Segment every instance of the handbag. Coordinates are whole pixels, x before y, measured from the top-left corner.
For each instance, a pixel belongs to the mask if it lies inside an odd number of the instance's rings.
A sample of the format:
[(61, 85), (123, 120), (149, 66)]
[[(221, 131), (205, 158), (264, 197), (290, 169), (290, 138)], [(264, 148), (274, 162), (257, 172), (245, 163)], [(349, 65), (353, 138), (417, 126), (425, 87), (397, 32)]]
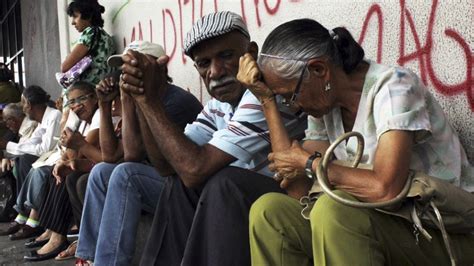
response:
[(349, 132), (339, 137), (328, 149), (322, 158), (317, 170), (317, 179), (308, 195), (301, 198), (299, 202), (305, 206), (302, 211), (302, 215), (307, 219), (314, 203), (321, 194), (325, 193), (339, 203), (358, 208), (372, 208), (387, 214), (403, 218), (414, 225), (416, 239), (420, 233), (428, 240), (432, 238), (424, 226), (440, 230), (453, 266), (457, 260), (452, 251), (448, 233), (474, 233), (474, 195), (450, 183), (435, 177), (430, 176), (422, 172), (410, 170), (407, 180), (401, 192), (394, 198), (384, 202), (368, 203), (345, 199), (334, 193), (327, 176), (327, 168), (334, 149), (340, 143), (353, 136), (358, 139), (358, 146), (355, 158), (352, 163), (343, 161), (334, 161), (334, 163), (345, 166), (371, 169), (373, 165), (363, 164), (358, 164), (363, 153), (364, 141), (362, 135), (357, 132)]
[(86, 55), (67, 71), (63, 73), (59, 72), (55, 74), (57, 82), (65, 89), (66, 89), (75, 82), (79, 80), (81, 75), (89, 68), (93, 60), (93, 56), (95, 56), (96, 52), (95, 50), (99, 39), (100, 41), (100, 31), (98, 28), (94, 28), (93, 40), (92, 43), (91, 48)]

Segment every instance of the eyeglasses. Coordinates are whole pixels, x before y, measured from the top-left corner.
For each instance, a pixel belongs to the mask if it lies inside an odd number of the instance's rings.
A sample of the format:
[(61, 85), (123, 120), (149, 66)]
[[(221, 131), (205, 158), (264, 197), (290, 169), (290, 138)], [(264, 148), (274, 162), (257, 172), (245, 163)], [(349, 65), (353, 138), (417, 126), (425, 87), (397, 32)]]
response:
[(308, 61), (312, 58), (308, 59), (295, 59), (279, 56), (262, 53), (259, 55), (266, 57), (283, 60), (304, 61), (305, 63), (302, 68), (301, 73), (298, 80), (292, 95), (289, 100), (285, 98), (282, 100), (282, 104), (288, 107), (293, 106), (297, 98), (301, 88), (301, 86), (306, 69), (308, 65)]
[(282, 101), (282, 104), (288, 107), (292, 106), (296, 100), (300, 91), (303, 79), (308, 63), (306, 62), (302, 68), (302, 70), (296, 85), (292, 95), (290, 99), (288, 101), (285, 97)]
[(82, 104), (87, 100), (90, 98), (92, 98), (96, 95), (94, 93), (90, 93), (85, 95), (77, 97), (78, 98), (68, 100), (66, 104), (66, 106), (73, 107), (78, 106), (76, 105)]

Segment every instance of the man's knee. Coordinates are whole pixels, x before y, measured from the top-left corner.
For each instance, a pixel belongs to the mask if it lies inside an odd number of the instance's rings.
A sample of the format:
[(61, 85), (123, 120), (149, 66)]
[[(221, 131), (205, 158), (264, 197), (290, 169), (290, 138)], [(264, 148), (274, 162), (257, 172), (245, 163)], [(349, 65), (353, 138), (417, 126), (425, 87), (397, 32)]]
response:
[(219, 190), (225, 187), (229, 187), (229, 185), (231, 185), (236, 182), (239, 177), (241, 178), (246, 174), (244, 169), (233, 167), (225, 167), (210, 177), (206, 183), (205, 186), (204, 190), (210, 190), (219, 189)]
[(129, 162), (125, 162), (116, 166), (111, 174), (109, 182), (109, 189), (121, 187), (122, 188), (134, 183), (135, 179), (139, 179), (141, 175), (148, 175), (143, 170), (147, 166), (139, 163)]
[(95, 165), (92, 169), (89, 176), (89, 183), (96, 184), (94, 185), (101, 184), (99, 185), (104, 186), (107, 184), (113, 169), (114, 169), (115, 165), (113, 164), (101, 162), (101, 163)]
[[(317, 200), (310, 214), (311, 226), (313, 230), (316, 228), (324, 228), (325, 233), (329, 233), (333, 232), (337, 234), (341, 228), (351, 228), (357, 230), (367, 230), (367, 226), (370, 224), (369, 220), (369, 210), (360, 208), (351, 207), (338, 202), (334, 200), (325, 194)], [(342, 191), (333, 191), (338, 195), (347, 199), (356, 200), (354, 197)]]

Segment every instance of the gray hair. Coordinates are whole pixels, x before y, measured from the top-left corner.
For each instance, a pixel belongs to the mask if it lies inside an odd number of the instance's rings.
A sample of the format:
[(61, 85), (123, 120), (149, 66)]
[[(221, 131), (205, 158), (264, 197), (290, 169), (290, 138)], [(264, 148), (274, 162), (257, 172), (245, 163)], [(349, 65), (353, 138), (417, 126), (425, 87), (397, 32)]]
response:
[(23, 118), (25, 115), (23, 111), (21, 103), (11, 103), (7, 105), (6, 105), (4, 109), (3, 110), (3, 115), (6, 116), (14, 117), (19, 118)]
[[(350, 73), (362, 60), (364, 55), (364, 51), (347, 30), (339, 27), (333, 30), (329, 30), (314, 20), (308, 19), (301, 19), (288, 22), (281, 25), (274, 29), (267, 37), (262, 47), (261, 54), (258, 59), (258, 64), (261, 66), (268, 65), (284, 79), (296, 79), (300, 75), (302, 68), (310, 59), (322, 57), (327, 57), (334, 64), (341, 67), (346, 73)], [(309, 75), (307, 70), (305, 76)]]

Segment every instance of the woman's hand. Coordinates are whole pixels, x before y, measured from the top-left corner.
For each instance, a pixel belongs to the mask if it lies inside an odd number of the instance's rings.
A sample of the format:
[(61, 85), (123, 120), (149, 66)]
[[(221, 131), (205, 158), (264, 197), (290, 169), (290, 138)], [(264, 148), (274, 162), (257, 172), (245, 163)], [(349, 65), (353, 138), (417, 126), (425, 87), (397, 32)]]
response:
[(255, 60), (249, 52), (240, 57), (239, 66), (239, 70), (237, 75), (237, 79), (246, 87), (258, 98), (261, 103), (263, 103), (269, 99), (274, 99), (274, 94), (262, 80), (261, 73)]
[(288, 174), (287, 178), (293, 178), (292, 173), (304, 172), (306, 161), (310, 155), (307, 151), (302, 148), (298, 141), (294, 140), (288, 150), (277, 152), (273, 152), (268, 155), (268, 159), (271, 163), (268, 168), (273, 171), (281, 174), (286, 173)]
[(116, 83), (118, 83), (111, 77), (107, 77), (109, 78), (102, 79), (96, 86), (96, 93), (99, 101), (102, 102), (111, 102), (118, 96), (119, 92), (118, 87)]
[(74, 150), (77, 151), (83, 146), (87, 143), (83, 135), (81, 135), (78, 131), (74, 132), (70, 129), (69, 128), (65, 128), (61, 136), (60, 141), (61, 145), (63, 146)]
[(54, 166), (52, 173), (56, 180), (56, 185), (60, 184), (68, 174), (70, 174), (72, 171), (70, 164), (70, 161), (66, 161), (61, 159), (62, 160), (57, 161), (55, 165)]
[(306, 161), (310, 155), (307, 151), (302, 148), (298, 141), (294, 140), (289, 150), (278, 152), (269, 153), (268, 159), (271, 162), (268, 169), (276, 173), (274, 177), (277, 181), (280, 181), (280, 187), (286, 190), (289, 195), (297, 199), (305, 195), (306, 195), (312, 184), (312, 180), (306, 177), (304, 169), (305, 169)]

